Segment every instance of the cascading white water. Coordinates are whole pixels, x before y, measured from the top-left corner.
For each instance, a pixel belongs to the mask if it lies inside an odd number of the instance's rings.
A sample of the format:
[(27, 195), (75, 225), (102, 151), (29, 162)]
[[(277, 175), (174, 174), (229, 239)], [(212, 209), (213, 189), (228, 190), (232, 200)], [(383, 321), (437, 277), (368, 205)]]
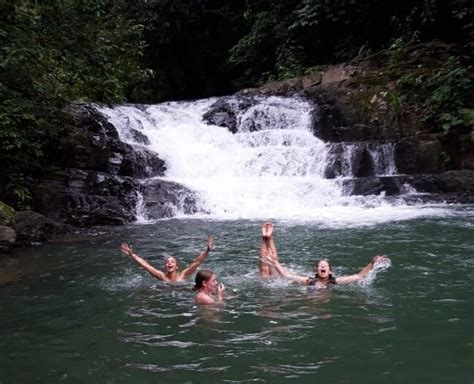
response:
[(376, 175), (393, 175), (397, 174), (397, 171), (394, 159), (394, 143), (388, 143), (375, 146), (369, 146), (368, 150), (373, 160)]
[[(132, 145), (138, 150), (145, 147), (149, 150), (157, 152), (160, 158), (164, 160), (167, 168), (165, 180), (180, 183), (198, 194), (199, 211), (218, 219), (257, 218), (277, 218), (308, 219), (345, 221), (354, 219), (363, 220), (364, 207), (378, 208), (378, 212), (372, 211), (370, 221), (386, 218), (391, 207), (381, 196), (343, 196), (339, 179), (330, 180), (323, 177), (327, 154), (327, 145), (314, 136), (310, 129), (311, 105), (303, 100), (294, 98), (269, 97), (258, 99), (256, 104), (247, 109), (242, 113), (236, 112), (238, 131), (235, 135), (225, 128), (204, 123), (202, 116), (217, 99), (209, 99), (191, 102), (173, 102), (149, 106), (120, 106), (113, 108), (99, 107), (117, 129), (121, 140)], [(136, 138), (136, 131), (147, 137), (149, 144)], [(377, 172), (388, 174), (381, 167)]]
[(137, 223), (146, 223), (149, 221), (147, 216), (146, 207), (145, 209), (143, 195), (140, 191), (137, 191), (137, 204), (135, 210), (135, 214), (137, 219)]
[(344, 149), (342, 159), (341, 172), (343, 177), (344, 176), (353, 176), (353, 159), (355, 151), (355, 144), (349, 144), (344, 147)]

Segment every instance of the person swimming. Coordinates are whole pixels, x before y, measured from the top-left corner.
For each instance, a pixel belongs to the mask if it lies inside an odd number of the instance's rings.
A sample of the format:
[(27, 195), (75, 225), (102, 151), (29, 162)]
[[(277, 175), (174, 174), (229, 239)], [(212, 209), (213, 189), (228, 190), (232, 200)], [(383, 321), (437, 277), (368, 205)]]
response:
[(262, 225), (262, 238), (259, 262), (260, 270), (260, 275), (265, 278), (272, 276), (272, 268), (274, 268), (280, 275), (289, 280), (318, 289), (324, 289), (333, 284), (348, 284), (359, 280), (367, 276), (369, 272), (373, 269), (375, 263), (385, 260), (390, 260), (386, 255), (382, 256), (378, 255), (373, 258), (370, 263), (363, 268), (356, 274), (333, 278), (331, 265), (327, 259), (319, 260), (316, 265), (314, 277), (302, 276), (289, 272), (280, 262), (276, 250), (276, 246), (273, 237), (273, 226), (270, 222)]
[(211, 304), (224, 301), (225, 288), (224, 284), (218, 282), (217, 277), (215, 273), (209, 270), (202, 270), (197, 273), (195, 279), (195, 285), (192, 289), (197, 292), (195, 298), (196, 304)]
[(204, 261), (213, 247), (213, 237), (208, 237), (206, 249), (199, 255), (185, 268), (181, 271), (179, 271), (179, 263), (176, 257), (172, 256), (165, 258), (165, 272), (155, 268), (142, 258), (133, 252), (132, 246), (124, 242), (121, 246), (121, 252), (130, 257), (138, 264), (153, 276), (165, 282), (181, 282), (187, 279)]

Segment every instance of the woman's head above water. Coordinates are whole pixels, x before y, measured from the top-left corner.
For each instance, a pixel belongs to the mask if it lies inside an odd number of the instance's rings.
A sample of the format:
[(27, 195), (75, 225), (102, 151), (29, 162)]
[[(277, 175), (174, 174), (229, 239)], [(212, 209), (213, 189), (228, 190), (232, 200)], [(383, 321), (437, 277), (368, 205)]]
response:
[(199, 291), (199, 290), (204, 288), (209, 291), (211, 291), (216, 287), (217, 283), (217, 278), (215, 273), (209, 270), (201, 270), (196, 274), (195, 281), (195, 285), (193, 288), (194, 291)]
[(315, 267), (316, 278), (319, 278), (323, 280), (330, 279), (332, 278), (332, 269), (331, 265), (329, 261), (325, 259), (323, 259), (318, 261)]
[(169, 256), (165, 258), (165, 268), (166, 272), (171, 273), (176, 272), (179, 268), (179, 263), (176, 257), (172, 256)]
[(216, 302), (222, 302), (224, 298), (225, 286), (221, 283), (217, 283), (217, 277), (215, 273), (209, 270), (203, 270), (196, 273), (195, 284), (192, 290), (197, 291), (196, 298), (196, 303), (201, 304), (212, 304)]

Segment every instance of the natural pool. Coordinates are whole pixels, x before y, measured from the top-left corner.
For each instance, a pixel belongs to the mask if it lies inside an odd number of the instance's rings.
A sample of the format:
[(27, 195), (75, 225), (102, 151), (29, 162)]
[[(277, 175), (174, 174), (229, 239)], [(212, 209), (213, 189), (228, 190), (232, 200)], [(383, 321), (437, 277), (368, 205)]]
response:
[[(385, 253), (392, 258), (392, 267), (378, 274), (369, 284), (338, 287), (319, 293), (308, 293), (305, 288), (279, 280), (260, 281), (257, 266), (261, 221), (216, 221), (182, 219), (110, 229), (102, 236), (73, 243), (51, 244), (22, 250), (16, 258), (2, 262), (2, 274), (18, 281), (0, 288), (0, 383), (194, 383), (213, 382), (302, 383), (306, 382), (361, 383), (472, 383), (474, 375), (473, 207), (456, 207), (451, 215), (360, 225), (326, 225), (320, 222), (275, 221), (275, 234), (281, 260), (295, 271), (310, 274), (317, 259), (323, 256), (330, 258), (337, 275), (357, 272), (374, 254)], [(119, 251), (121, 241), (130, 241), (138, 253), (154, 265), (161, 268), (165, 255), (175, 254), (184, 265), (205, 248), (206, 235), (214, 235), (216, 246), (204, 265), (216, 271), (227, 288), (227, 301), (221, 308), (196, 308), (191, 285), (167, 286), (152, 278)]]

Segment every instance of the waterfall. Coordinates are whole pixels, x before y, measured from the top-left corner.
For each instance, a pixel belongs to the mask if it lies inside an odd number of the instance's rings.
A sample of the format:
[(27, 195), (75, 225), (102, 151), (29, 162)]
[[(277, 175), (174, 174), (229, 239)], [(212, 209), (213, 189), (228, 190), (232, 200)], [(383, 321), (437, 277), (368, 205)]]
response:
[[(328, 162), (335, 158), (331, 154), (332, 147), (314, 136), (311, 125), (312, 105), (303, 99), (271, 96), (253, 98), (251, 105), (239, 109), (238, 102), (232, 112), (235, 124), (235, 130), (211, 124), (202, 117), (218, 99), (213, 98), (189, 102), (171, 102), (155, 105), (125, 105), (112, 108), (97, 107), (116, 128), (122, 141), (131, 145), (137, 151), (150, 151), (155, 153), (167, 164), (164, 176), (140, 180), (144, 186), (154, 182), (173, 182), (189, 191), (186, 199), (196, 205), (194, 210), (186, 212), (183, 198), (173, 209), (172, 215), (181, 216), (188, 214), (205, 215), (215, 218), (260, 218), (265, 217), (314, 218), (332, 214), (343, 207), (385, 206), (384, 196), (347, 196), (340, 179), (354, 176), (354, 158), (360, 151), (355, 144), (343, 146), (341, 171), (332, 179), (326, 178)], [(365, 147), (364, 152), (374, 164), (374, 175), (392, 175), (396, 173), (393, 158), (393, 148), (390, 144), (376, 145), (370, 144)], [(140, 219), (147, 218), (146, 205), (141, 198)]]
[(375, 174), (381, 176), (385, 175), (388, 176), (397, 174), (397, 171), (394, 158), (394, 143), (385, 143), (387, 144), (373, 145), (368, 146), (368, 149), (371, 155), (375, 169)]

